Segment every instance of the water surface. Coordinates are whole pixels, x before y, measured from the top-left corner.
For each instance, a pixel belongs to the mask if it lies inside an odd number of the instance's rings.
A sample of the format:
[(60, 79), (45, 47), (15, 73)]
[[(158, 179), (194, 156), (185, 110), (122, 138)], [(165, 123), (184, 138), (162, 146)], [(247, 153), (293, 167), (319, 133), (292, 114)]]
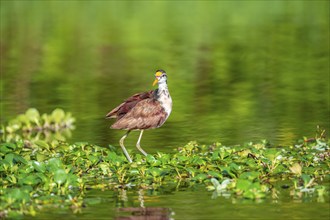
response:
[[(328, 219), (330, 212), (328, 207), (329, 201), (318, 202), (318, 198), (311, 196), (306, 196), (300, 199), (292, 199), (289, 194), (289, 190), (280, 190), (279, 194), (279, 199), (271, 199), (255, 201), (230, 197), (213, 197), (211, 192), (207, 192), (204, 187), (193, 187), (195, 188), (172, 190), (162, 190), (128, 191), (122, 190), (115, 192), (93, 190), (87, 193), (86, 200), (91, 204), (84, 208), (81, 214), (72, 214), (72, 212), (60, 212), (57, 210), (46, 210), (32, 219), (56, 219), (60, 218), (71, 219), (129, 219), (144, 219), (148, 217), (158, 219), (190, 219), (197, 220), (201, 219), (205, 220), (212, 219), (271, 219)], [(148, 210), (150, 215), (146, 217), (135, 210)]]
[[(153, 89), (151, 85), (155, 69), (161, 68), (167, 70), (169, 87), (173, 100), (173, 112), (162, 129), (146, 132), (141, 144), (150, 152), (180, 146), (192, 140), (207, 144), (218, 142), (229, 145), (269, 138), (276, 145), (289, 144), (304, 136), (313, 136), (317, 125), (329, 129), (329, 20), (328, 1), (309, 1), (235, 2), (189, 2), (183, 3), (161, 2), (122, 3), (116, 2), (31, 2), (17, 1), (1, 3), (1, 63), (2, 85), (1, 122), (6, 121), (30, 107), (38, 108), (42, 112), (49, 112), (58, 106), (72, 112), (77, 119), (77, 128), (70, 141), (86, 141), (103, 146), (116, 145), (123, 132), (110, 130), (111, 121), (104, 120), (105, 114), (132, 94)], [(137, 134), (133, 134), (128, 140), (128, 145), (135, 145)]]

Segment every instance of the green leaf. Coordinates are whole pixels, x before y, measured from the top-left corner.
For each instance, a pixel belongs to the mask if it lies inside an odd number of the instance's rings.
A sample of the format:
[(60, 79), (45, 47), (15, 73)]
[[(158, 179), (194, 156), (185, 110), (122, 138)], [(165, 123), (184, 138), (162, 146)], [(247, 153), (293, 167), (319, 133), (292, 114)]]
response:
[(65, 112), (61, 109), (58, 108), (56, 109), (52, 112), (51, 117), (52, 118), (54, 122), (58, 123), (62, 121), (65, 117)]
[(16, 149), (16, 145), (12, 143), (3, 143), (1, 144), (0, 145), (0, 152), (6, 154), (10, 152), (12, 152)]
[(27, 110), (25, 114), (29, 121), (34, 122), (38, 124), (39, 124), (40, 115), (37, 109), (33, 108), (31, 108)]
[(236, 176), (232, 171), (231, 173), (231, 169), (228, 167), (221, 167), (223, 177), (224, 176), (229, 176), (233, 178), (236, 178)]
[(29, 175), (23, 179), (22, 183), (28, 185), (35, 185), (39, 183), (40, 183), (40, 181), (39, 177), (35, 174), (30, 174), (32, 175)]
[(105, 163), (101, 163), (97, 166), (99, 166), (102, 171), (102, 172), (104, 175), (110, 173), (109, 164)]
[(46, 142), (42, 140), (36, 140), (34, 143), (39, 147), (42, 149), (45, 149), (49, 150), (50, 148), (47, 142)]
[(10, 166), (13, 166), (14, 154), (12, 153), (10, 153), (6, 155), (4, 159)]
[(194, 156), (193, 161), (192, 159), (192, 163), (194, 163), (200, 165), (204, 165), (207, 163), (203, 160), (204, 159), (198, 156)]
[(148, 154), (146, 158), (147, 158), (147, 162), (152, 166), (157, 166), (161, 165), (161, 161), (155, 159), (155, 157), (149, 154)]
[(219, 160), (220, 159), (220, 155), (219, 157), (220, 153), (219, 150), (217, 150), (213, 152), (212, 155), (211, 159), (214, 161), (215, 160)]
[(251, 191), (245, 191), (244, 190), (243, 197), (249, 199), (254, 199), (255, 198), (255, 194)]
[(157, 177), (161, 175), (162, 171), (160, 168), (153, 167), (148, 170), (148, 171), (152, 176)]
[(239, 178), (242, 179), (246, 179), (252, 181), (258, 178), (260, 174), (260, 173), (256, 171), (251, 171), (253, 172), (245, 172), (241, 174)]
[(35, 161), (33, 161), (32, 164), (35, 169), (39, 172), (44, 173), (46, 170), (45, 164), (41, 162)]
[(88, 155), (87, 158), (92, 164), (93, 164), (99, 161), (99, 158), (96, 156), (92, 155)]
[(208, 178), (208, 176), (209, 175), (205, 174), (202, 173), (197, 175), (192, 179), (198, 181), (202, 181)]
[(47, 156), (43, 154), (39, 153), (36, 154), (37, 161), (41, 162), (45, 160), (46, 158), (47, 160)]
[(50, 182), (49, 181), (49, 177), (42, 173), (36, 173), (36, 176), (39, 177), (44, 185), (48, 185), (46, 183)]
[(155, 157), (149, 154), (146, 156), (146, 158), (148, 163), (154, 163), (156, 161)]
[(115, 161), (122, 161), (122, 159), (114, 152), (109, 152), (107, 157), (103, 158), (107, 160), (106, 161), (110, 162)]
[(28, 125), (30, 124), (29, 118), (24, 114), (21, 114), (17, 116), (17, 120), (22, 123)]
[(78, 177), (76, 175), (69, 173), (68, 175), (67, 173), (67, 177), (66, 180), (69, 185), (74, 186), (78, 185)]
[(179, 155), (178, 158), (178, 160), (180, 163), (188, 161), (190, 158), (186, 156)]
[(252, 183), (251, 181), (244, 179), (237, 179), (236, 186), (236, 188), (243, 191), (247, 191), (250, 187)]
[(264, 154), (265, 157), (270, 160), (273, 161), (281, 152), (279, 149), (275, 148), (270, 148), (272, 149), (267, 149)]
[(210, 171), (209, 170), (208, 175), (215, 178), (222, 179), (223, 178), (222, 174), (218, 173), (220, 172), (212, 171)]
[(66, 181), (68, 175), (67, 174), (64, 169), (59, 169), (55, 171), (54, 176), (54, 180), (57, 184), (61, 185), (62, 184)]
[(261, 186), (260, 182), (255, 182), (251, 184), (250, 189), (253, 189), (257, 191), (261, 190)]
[(48, 170), (52, 172), (54, 172), (58, 170), (62, 165), (62, 163), (60, 159), (58, 158), (53, 158), (49, 159), (47, 163), (48, 167)]
[(301, 177), (304, 183), (304, 187), (305, 186), (310, 182), (311, 178), (310, 176), (306, 174), (302, 174)]
[(23, 164), (28, 164), (28, 162), (26, 161), (27, 160), (22, 157), (22, 156), (15, 154), (14, 155), (14, 160), (17, 164), (19, 162)]
[(230, 165), (229, 166), (231, 171), (235, 173), (237, 173), (238, 170), (239, 172), (240, 168), (236, 163), (230, 163)]
[(8, 123), (8, 126), (6, 126), (6, 131), (9, 133), (13, 133), (20, 129), (21, 129), (22, 125), (22, 121), (21, 123), (17, 118), (12, 120)]
[(230, 155), (230, 153), (223, 148), (221, 148), (219, 152), (219, 154), (222, 161), (225, 157), (226, 157)]

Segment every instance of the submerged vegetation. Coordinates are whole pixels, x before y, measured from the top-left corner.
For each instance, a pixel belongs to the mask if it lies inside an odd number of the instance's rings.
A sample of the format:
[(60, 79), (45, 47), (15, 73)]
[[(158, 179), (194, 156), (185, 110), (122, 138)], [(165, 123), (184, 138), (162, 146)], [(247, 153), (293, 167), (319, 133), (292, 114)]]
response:
[[(251, 143), (230, 147), (217, 143), (209, 146), (191, 142), (169, 153), (159, 153), (152, 155), (144, 156), (130, 152), (134, 163), (129, 164), (120, 150), (111, 146), (103, 147), (85, 143), (68, 144), (63, 137), (47, 135), (39, 134), (66, 132), (72, 128), (73, 117), (59, 109), (55, 110), (51, 115), (40, 115), (36, 109), (30, 109), (24, 114), (19, 116), (2, 127), (2, 138), (0, 146), (0, 171), (1, 181), (0, 196), (1, 200), (0, 217), (14, 217), (20, 215), (36, 215), (39, 210), (48, 206), (71, 209), (75, 212), (81, 212), (83, 207), (89, 204), (84, 199), (85, 191), (92, 188), (105, 190), (134, 189), (156, 189), (174, 184), (178, 187), (190, 187), (197, 184), (205, 184), (206, 190), (213, 191), (213, 197), (222, 196), (243, 198), (253, 200), (259, 200), (267, 198), (276, 199), (281, 196), (278, 192), (279, 188), (285, 188), (289, 191), (293, 199), (314, 195), (320, 203), (328, 199), (329, 188), (327, 184), (329, 180), (330, 155), (329, 140), (325, 139), (323, 130), (313, 139), (304, 139), (291, 146), (281, 147), (276, 147), (265, 141), (258, 143)], [(33, 138), (25, 135), (29, 133), (34, 133)]]

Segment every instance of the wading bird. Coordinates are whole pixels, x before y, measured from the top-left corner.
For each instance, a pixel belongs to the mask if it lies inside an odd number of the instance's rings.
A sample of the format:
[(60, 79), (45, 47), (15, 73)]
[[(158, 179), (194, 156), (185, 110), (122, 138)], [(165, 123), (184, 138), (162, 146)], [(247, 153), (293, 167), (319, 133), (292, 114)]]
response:
[(153, 86), (158, 83), (158, 89), (136, 94), (132, 96), (127, 99), (122, 103), (107, 114), (105, 118), (115, 118), (116, 120), (114, 124), (110, 127), (113, 129), (127, 130), (126, 134), (121, 138), (119, 142), (122, 149), (127, 159), (131, 163), (132, 161), (124, 145), (124, 140), (129, 134), (133, 130), (139, 130), (140, 134), (136, 146), (140, 152), (146, 156), (148, 154), (141, 148), (140, 143), (144, 130), (157, 128), (163, 125), (169, 116), (171, 112), (172, 108), (172, 100), (168, 90), (167, 81), (167, 76), (165, 70), (157, 70), (155, 74), (155, 79), (153, 83)]

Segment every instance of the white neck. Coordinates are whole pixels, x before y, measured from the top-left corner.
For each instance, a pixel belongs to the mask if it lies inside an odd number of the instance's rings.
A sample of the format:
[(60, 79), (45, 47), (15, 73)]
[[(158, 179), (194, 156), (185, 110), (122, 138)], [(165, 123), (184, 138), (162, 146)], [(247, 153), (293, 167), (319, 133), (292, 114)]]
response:
[(158, 84), (158, 102), (159, 100), (162, 106), (166, 112), (167, 114), (167, 118), (170, 114), (172, 109), (172, 100), (168, 90), (168, 87), (166, 82), (163, 82)]
[(158, 88), (160, 91), (167, 90), (168, 90), (168, 87), (166, 82), (163, 82), (158, 84)]

